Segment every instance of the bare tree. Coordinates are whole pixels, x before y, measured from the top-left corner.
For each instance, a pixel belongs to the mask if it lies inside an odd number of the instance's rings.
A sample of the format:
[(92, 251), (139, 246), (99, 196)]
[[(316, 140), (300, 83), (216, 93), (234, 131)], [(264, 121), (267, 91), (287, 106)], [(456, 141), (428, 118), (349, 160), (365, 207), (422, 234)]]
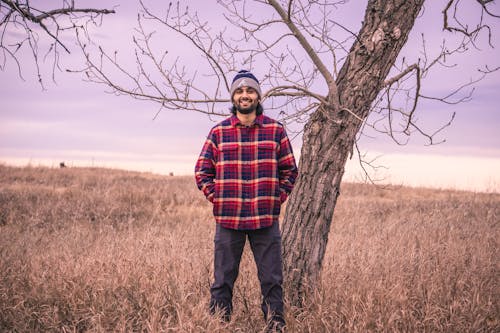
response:
[[(334, 211), (347, 159), (352, 156), (360, 134), (368, 128), (387, 134), (398, 144), (405, 144), (412, 133), (419, 133), (431, 144), (436, 144), (435, 135), (451, 123), (453, 119), (430, 131), (420, 127), (416, 119), (419, 101), (425, 99), (451, 104), (469, 100), (473, 84), (498, 68), (482, 67), (477, 77), (461, 84), (444, 96), (430, 96), (423, 93), (422, 83), (432, 69), (449, 66), (449, 59), (476, 46), (483, 35), (491, 46), (491, 30), (487, 23), (489, 19), (499, 17), (489, 10), (490, 1), (476, 1), (479, 15), (473, 26), (460, 20), (460, 0), (449, 0), (443, 7), (443, 29), (453, 34), (458, 43), (451, 47), (444, 41), (439, 53), (432, 55), (426, 51), (426, 38), (422, 37), (421, 57), (410, 62), (404, 58), (398, 58), (419, 14), (423, 12), (424, 0), (368, 0), (360, 30), (355, 32), (336, 18), (335, 12), (348, 1), (263, 0), (247, 1), (219, 0), (228, 28), (215, 31), (194, 12), (178, 4), (171, 4), (161, 13), (156, 13), (143, 3), (134, 40), (137, 71), (132, 72), (120, 62), (116, 53), (110, 53), (80, 36), (80, 45), (87, 59), (87, 67), (83, 70), (89, 80), (111, 87), (115, 93), (156, 102), (163, 109), (183, 109), (201, 112), (211, 116), (223, 114), (228, 102), (229, 75), (242, 68), (268, 68), (261, 83), (267, 90), (263, 96), (267, 109), (280, 110), (280, 119), (286, 123), (304, 123), (299, 179), (288, 203), (283, 226), (283, 249), (287, 288), (292, 304), (299, 306), (308, 289), (318, 283)], [(186, 66), (181, 59), (170, 60), (168, 49), (155, 43), (155, 36), (164, 30), (191, 44), (205, 62), (207, 70), (200, 74), (196, 66)]]
[[(114, 13), (114, 10), (76, 7), (74, 0), (62, 0), (59, 6), (54, 8), (51, 4), (49, 8), (38, 3), (34, 5), (28, 0), (0, 0), (0, 27), (1, 31), (0, 42), (0, 69), (4, 70), (9, 59), (13, 60), (18, 70), (19, 76), (23, 79), (22, 66), (18, 55), (21, 50), (28, 48), (32, 55), (36, 70), (39, 83), (43, 87), (42, 75), (40, 71), (40, 64), (41, 58), (52, 57), (52, 75), (54, 79), (54, 70), (59, 67), (60, 50), (70, 54), (70, 48), (62, 41), (61, 34), (67, 31), (76, 30), (76, 28), (85, 29), (89, 23), (98, 24), (104, 14)], [(49, 45), (44, 55), (40, 54), (41, 50), (39, 46), (41, 40), (48, 41)]]

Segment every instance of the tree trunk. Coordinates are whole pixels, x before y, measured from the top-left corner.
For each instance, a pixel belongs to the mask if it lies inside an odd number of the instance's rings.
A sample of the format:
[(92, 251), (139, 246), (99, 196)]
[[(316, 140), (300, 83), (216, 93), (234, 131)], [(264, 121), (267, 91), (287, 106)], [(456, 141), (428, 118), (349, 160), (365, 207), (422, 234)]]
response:
[(362, 125), (361, 121), (344, 109), (350, 110), (363, 120), (367, 117), (372, 103), (382, 88), (385, 80), (407, 38), (422, 7), (424, 0), (372, 0), (368, 3), (362, 28), (336, 80), (338, 92), (338, 96), (329, 96), (329, 98), (338, 98), (341, 106), (340, 110), (330, 109), (324, 105), (320, 106), (311, 117), (305, 127), (297, 183), (288, 203), (283, 226), (283, 255), (286, 291), (292, 305), (301, 306), (304, 294), (308, 289), (318, 284), (332, 219), (347, 159), (353, 150), (356, 135)]

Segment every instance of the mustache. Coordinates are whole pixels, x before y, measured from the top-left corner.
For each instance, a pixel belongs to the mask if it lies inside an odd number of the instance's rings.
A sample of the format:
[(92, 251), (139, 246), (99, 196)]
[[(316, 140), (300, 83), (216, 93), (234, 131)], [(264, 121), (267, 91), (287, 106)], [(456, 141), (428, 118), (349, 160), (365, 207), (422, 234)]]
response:
[(249, 102), (253, 102), (257, 100), (255, 99), (254, 99), (247, 97), (242, 97), (238, 99), (237, 102), (241, 102), (244, 101)]

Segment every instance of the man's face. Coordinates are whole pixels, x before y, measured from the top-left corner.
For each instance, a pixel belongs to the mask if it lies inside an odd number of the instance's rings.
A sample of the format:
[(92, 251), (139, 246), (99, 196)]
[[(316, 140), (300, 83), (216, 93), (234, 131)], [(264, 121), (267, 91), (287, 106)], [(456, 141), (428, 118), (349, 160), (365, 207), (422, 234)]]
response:
[(252, 113), (256, 108), (259, 102), (259, 98), (258, 94), (256, 90), (250, 87), (243, 86), (235, 90), (233, 97), (233, 103), (238, 111), (241, 113), (246, 114)]

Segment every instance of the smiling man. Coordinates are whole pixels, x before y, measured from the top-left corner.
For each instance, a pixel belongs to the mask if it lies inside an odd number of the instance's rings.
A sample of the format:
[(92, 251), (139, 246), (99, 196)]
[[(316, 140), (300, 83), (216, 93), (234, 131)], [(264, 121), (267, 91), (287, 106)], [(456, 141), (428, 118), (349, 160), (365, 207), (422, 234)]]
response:
[(222, 311), (224, 320), (229, 321), (232, 311), (232, 300), (234, 284), (238, 275), (241, 258), (247, 237), (257, 266), (262, 296), (262, 310), (269, 329), (280, 331), (285, 327), (282, 282), (281, 236), (278, 222), (281, 206), (293, 189), (298, 172), (290, 143), (282, 124), (264, 115), (262, 106), (260, 102), (262, 93), (259, 82), (252, 73), (242, 70), (234, 78), (231, 86), (232, 116), (212, 128), (203, 147), (195, 168), (195, 174), (198, 187), (212, 204), (216, 225), (214, 245), (214, 282), (211, 287), (210, 312)]

